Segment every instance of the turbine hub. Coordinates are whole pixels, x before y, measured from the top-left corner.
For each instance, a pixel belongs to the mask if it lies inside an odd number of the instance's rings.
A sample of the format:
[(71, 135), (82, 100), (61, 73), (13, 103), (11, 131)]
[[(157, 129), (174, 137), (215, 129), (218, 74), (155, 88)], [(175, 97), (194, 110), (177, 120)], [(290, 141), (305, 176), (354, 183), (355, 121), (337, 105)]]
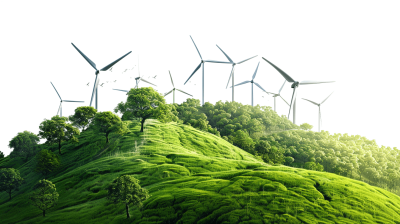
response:
[(99, 70), (96, 70), (95, 75), (98, 75), (99, 74)]
[(291, 86), (291, 88), (294, 88), (299, 86), (299, 82), (298, 81), (294, 82)]

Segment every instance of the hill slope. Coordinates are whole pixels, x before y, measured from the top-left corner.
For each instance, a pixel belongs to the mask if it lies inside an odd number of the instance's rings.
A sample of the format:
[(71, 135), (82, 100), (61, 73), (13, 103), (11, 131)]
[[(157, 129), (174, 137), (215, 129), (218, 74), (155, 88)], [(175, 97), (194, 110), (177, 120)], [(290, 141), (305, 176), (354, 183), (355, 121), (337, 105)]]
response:
[[(103, 145), (103, 136), (93, 136), (90, 130), (81, 134), (78, 144), (64, 144), (62, 157), (63, 169), (49, 178), (55, 184), (60, 195), (58, 206), (49, 211), (44, 219), (39, 210), (29, 204), (27, 197), (34, 183), (43, 178), (40, 174), (32, 172), (34, 160), (17, 166), (26, 182), (19, 192), (15, 193), (12, 200), (8, 202), (6, 193), (0, 193), (0, 211), (3, 223), (192, 223), (400, 223), (400, 198), (385, 190), (354, 180), (333, 174), (283, 166), (271, 166), (260, 161), (250, 154), (213, 135), (195, 129), (189, 126), (171, 123), (163, 124), (150, 119), (146, 124), (145, 134), (139, 133), (139, 125), (130, 125), (132, 133), (122, 137), (111, 136), (111, 145)], [(132, 218), (127, 221), (123, 205), (115, 205), (106, 201), (106, 187), (113, 179), (122, 174), (134, 175), (152, 196), (145, 202), (142, 210), (132, 207), (130, 211)], [(2, 159), (0, 166), (10, 165), (13, 160)]]

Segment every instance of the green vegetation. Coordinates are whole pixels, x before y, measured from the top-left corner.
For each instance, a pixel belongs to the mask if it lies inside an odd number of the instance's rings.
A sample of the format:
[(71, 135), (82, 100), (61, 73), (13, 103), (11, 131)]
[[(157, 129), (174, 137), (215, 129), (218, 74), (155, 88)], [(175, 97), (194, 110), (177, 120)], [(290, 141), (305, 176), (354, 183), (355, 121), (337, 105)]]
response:
[(83, 106), (75, 109), (75, 114), (70, 116), (69, 117), (69, 121), (71, 121), (73, 126), (77, 127), (78, 128), (82, 128), (82, 131), (86, 130), (87, 128), (91, 123), (95, 116), (97, 112), (97, 111), (94, 107), (88, 106)]
[(0, 159), (3, 158), (4, 158), (4, 153), (0, 151)]
[(310, 130), (314, 127), (313, 126), (307, 123), (304, 123), (299, 126), (302, 130)]
[(39, 129), (40, 129), (39, 133), (39, 137), (47, 140), (47, 143), (58, 143), (59, 154), (61, 155), (61, 143), (65, 141), (70, 141), (79, 142), (75, 135), (79, 135), (80, 133), (79, 129), (78, 129), (67, 123), (68, 119), (67, 117), (59, 117), (58, 115), (53, 117), (49, 120), (46, 119), (40, 124)]
[(17, 134), (9, 143), (9, 148), (11, 148), (14, 150), (10, 153), (10, 157), (22, 157), (26, 160), (34, 155), (34, 151), (36, 147), (40, 140), (39, 140), (38, 136), (28, 131), (24, 131)]
[(45, 177), (49, 175), (48, 174), (54, 171), (58, 168), (60, 167), (60, 161), (59, 156), (46, 149), (42, 149), (41, 151), (37, 153), (36, 158), (36, 164), (35, 171), (36, 171), (43, 174)]
[(107, 199), (115, 203), (121, 203), (125, 204), (126, 213), (128, 218), (130, 218), (129, 209), (129, 205), (131, 204), (134, 206), (142, 207), (143, 203), (141, 203), (150, 197), (147, 190), (142, 188), (139, 184), (139, 180), (130, 175), (122, 175), (114, 180), (108, 187), (108, 192)]
[(21, 178), (19, 171), (13, 168), (3, 168), (1, 169), (0, 170), (0, 192), (2, 192), (4, 191), (9, 194), (9, 199), (10, 201), (12, 197), (11, 196), (13, 191), (17, 191), (20, 189), (19, 188), (23, 182), (23, 178)]
[(57, 203), (59, 195), (56, 191), (56, 187), (55, 186), (52, 182), (45, 179), (41, 180), (39, 180), (39, 182), (34, 185), (33, 189), (34, 191), (29, 198), (31, 201), (32, 205), (42, 210), (43, 217), (45, 217), (45, 211), (55, 206)]
[(104, 133), (106, 138), (106, 143), (109, 143), (109, 135), (112, 131), (113, 132), (123, 135), (126, 131), (127, 133), (127, 122), (122, 122), (120, 118), (116, 115), (109, 111), (105, 111), (107, 112), (100, 112), (96, 113), (96, 114), (93, 121), (93, 125), (94, 129), (97, 134), (102, 133)]

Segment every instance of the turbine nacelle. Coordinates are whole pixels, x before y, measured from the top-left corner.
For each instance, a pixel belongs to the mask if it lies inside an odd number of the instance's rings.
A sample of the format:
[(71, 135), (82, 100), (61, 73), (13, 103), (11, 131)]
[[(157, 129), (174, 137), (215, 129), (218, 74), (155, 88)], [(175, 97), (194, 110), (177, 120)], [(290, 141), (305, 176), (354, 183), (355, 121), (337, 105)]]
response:
[(291, 88), (295, 88), (299, 86), (299, 82), (298, 81), (294, 82), (291, 86)]

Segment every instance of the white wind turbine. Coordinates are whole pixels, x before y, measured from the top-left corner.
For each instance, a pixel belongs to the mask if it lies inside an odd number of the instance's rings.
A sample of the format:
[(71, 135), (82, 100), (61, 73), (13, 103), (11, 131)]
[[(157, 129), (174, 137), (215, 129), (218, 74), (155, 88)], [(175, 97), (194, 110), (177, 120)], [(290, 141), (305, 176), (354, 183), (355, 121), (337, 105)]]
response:
[(320, 132), (320, 126), (322, 122), (321, 113), (320, 107), (322, 103), (323, 103), (334, 93), (332, 92), (327, 98), (320, 103), (319, 104), (310, 100), (302, 98), (302, 99), (310, 102), (315, 105), (317, 105), (319, 110), (318, 125), (318, 132)]
[(171, 93), (172, 91), (173, 93), (173, 104), (175, 104), (175, 90), (177, 90), (185, 94), (193, 97), (193, 96), (181, 90), (175, 88), (172, 77), (170, 72), (169, 70), (170, 79), (171, 77), (171, 82), (173, 86), (173, 89), (164, 95), (164, 97)]
[(276, 113), (276, 97), (279, 97), (277, 96), (281, 97), (282, 100), (289, 106), (289, 105), (285, 99), (280, 95), (281, 89), (282, 91), (284, 84), (285, 86), (286, 81), (286, 79), (283, 84), (278, 93), (267, 92), (267, 93), (272, 94), (273, 94), (274, 102), (274, 110)]
[(99, 71), (96, 67), (96, 64), (92, 61), (84, 54), (72, 43), (71, 43), (73, 46), (83, 57), (96, 71), (95, 73), (96, 77), (94, 84), (93, 90), (91, 98), (90, 105), (91, 106), (93, 99), (94, 93), (96, 97), (95, 104), (95, 108), (97, 111), (98, 107), (98, 84), (99, 80), (98, 76), (101, 70), (102, 71), (106, 71), (129, 54), (131, 53), (131, 51), (126, 54), (113, 62), (106, 66), (100, 70)]
[(296, 120), (296, 103), (297, 89), (299, 86), (300, 85), (317, 84), (324, 83), (331, 83), (336, 81), (309, 81), (311, 80), (304, 81), (298, 82), (300, 81), (296, 81), (279, 68), (273, 64), (263, 57), (262, 58), (279, 72), (288, 82), (292, 83), (291, 88), (293, 88), (293, 92), (289, 110), (288, 119), (289, 119), (292, 106), (293, 104), (293, 124), (295, 124)]
[[(256, 76), (258, 70), (259, 64), (259, 62), (257, 66), (257, 67), (252, 77), (252, 80), (251, 81), (247, 81), (237, 84), (236, 86), (242, 85), (247, 83), (251, 83), (252, 86), (251, 91), (251, 104), (253, 107), (253, 84), (254, 84), (258, 87), (263, 91), (267, 93), (268, 95), (269, 93), (264, 90), (258, 83), (254, 82), (254, 80)], [(231, 87), (232, 89), (232, 86)]]
[(202, 105), (204, 105), (204, 63), (207, 62), (212, 63), (216, 63), (233, 64), (230, 62), (225, 62), (210, 60), (203, 60), (201, 55), (198, 49), (191, 36), (190, 37), (192, 40), (193, 44), (194, 44), (197, 51), (201, 59), (201, 61), (200, 63), (194, 71), (189, 77), (184, 84), (184, 86), (197, 71), (201, 66), (202, 68)]
[(51, 81), (51, 83), (52, 85), (58, 95), (60, 99), (60, 105), (58, 110), (57, 115), (60, 114), (59, 116), (62, 117), (62, 102), (73, 102), (84, 103), (84, 101), (78, 101), (62, 100), (62, 99), (59, 94), (55, 87), (52, 83)]
[(249, 60), (253, 58), (258, 56), (258, 55), (251, 57), (242, 61), (236, 63), (234, 62), (233, 61), (218, 45), (216, 45), (222, 52), (231, 63), (232, 64), (232, 68), (229, 79), (228, 80), (228, 84), (227, 82), (226, 89), (228, 86), (231, 78), (232, 76), (232, 103), (234, 100), (234, 75), (235, 65), (240, 64)]

